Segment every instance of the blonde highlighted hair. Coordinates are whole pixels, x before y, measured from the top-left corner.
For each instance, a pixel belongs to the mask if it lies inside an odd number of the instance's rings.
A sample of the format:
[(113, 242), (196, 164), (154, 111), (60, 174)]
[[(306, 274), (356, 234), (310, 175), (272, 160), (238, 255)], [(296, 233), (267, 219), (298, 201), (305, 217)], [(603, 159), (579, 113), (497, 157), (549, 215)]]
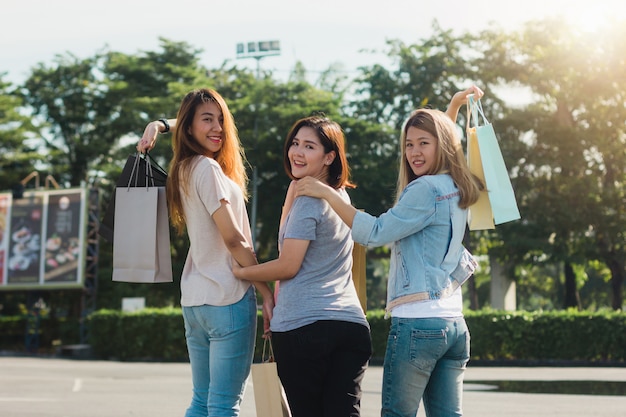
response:
[(482, 181), (470, 172), (454, 122), (442, 111), (430, 109), (418, 109), (413, 112), (404, 124), (400, 139), (400, 165), (396, 193), (396, 202), (400, 197), (402, 192), (410, 182), (418, 178), (413, 172), (406, 158), (406, 140), (408, 129), (413, 127), (427, 132), (436, 138), (438, 144), (434, 163), (429, 171), (424, 175), (449, 174), (459, 190), (460, 194), (459, 206), (464, 209), (469, 207), (478, 200), (480, 193), (485, 187)]
[(205, 155), (206, 151), (191, 135), (191, 127), (198, 107), (207, 103), (215, 103), (222, 112), (221, 124), (223, 136), (222, 146), (219, 151), (214, 154), (213, 158), (221, 167), (225, 175), (235, 182), (241, 190), (247, 200), (247, 184), (248, 180), (244, 165), (245, 155), (239, 139), (234, 119), (223, 97), (213, 89), (198, 89), (190, 92), (183, 98), (178, 111), (176, 127), (174, 131), (172, 140), (173, 158), (170, 164), (166, 190), (171, 221), (178, 233), (183, 233), (185, 226), (181, 189), (184, 194), (188, 193), (189, 178), (195, 157), (199, 155)]

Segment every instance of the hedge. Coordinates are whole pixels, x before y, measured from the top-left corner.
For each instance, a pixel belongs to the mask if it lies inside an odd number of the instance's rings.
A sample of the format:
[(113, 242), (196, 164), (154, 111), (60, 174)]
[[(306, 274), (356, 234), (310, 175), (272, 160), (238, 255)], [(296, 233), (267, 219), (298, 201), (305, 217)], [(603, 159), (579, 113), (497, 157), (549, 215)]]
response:
[[(589, 312), (567, 311), (541, 312), (512, 312), (484, 310), (465, 312), (466, 318), (471, 335), (471, 359), (479, 361), (560, 361), (623, 365), (626, 361), (626, 314), (621, 312)], [(149, 308), (137, 312), (127, 313), (116, 310), (99, 310), (88, 317), (89, 341), (93, 354), (97, 359), (174, 361), (186, 361), (187, 357), (181, 308)], [(390, 321), (384, 318), (383, 310), (368, 311), (367, 317), (371, 327), (373, 350), (372, 362), (381, 363), (384, 354)], [(0, 317), (0, 349), (15, 349), (19, 340), (23, 341), (26, 322), (24, 317)], [(55, 340), (49, 333), (68, 326), (48, 323), (42, 318), (40, 329), (43, 341)], [(262, 319), (259, 312), (257, 341), (255, 359), (260, 359), (262, 347)], [(78, 343), (64, 340), (63, 343)]]

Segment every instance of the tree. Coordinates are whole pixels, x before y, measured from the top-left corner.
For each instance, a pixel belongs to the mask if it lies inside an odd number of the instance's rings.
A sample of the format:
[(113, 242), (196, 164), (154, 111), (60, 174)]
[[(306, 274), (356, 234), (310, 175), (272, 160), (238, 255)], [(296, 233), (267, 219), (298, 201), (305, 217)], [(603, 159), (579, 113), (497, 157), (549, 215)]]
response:
[(548, 19), (529, 23), (521, 33), (507, 34), (497, 31), (486, 31), (480, 39), (488, 45), (483, 56), (476, 62), (485, 78), (493, 84), (521, 85), (533, 91), (532, 103), (511, 113), (501, 123), (507, 127), (502, 132), (501, 143), (507, 144), (512, 156), (507, 164), (514, 174), (514, 185), (520, 201), (523, 221), (501, 231), (503, 236), (527, 236), (520, 244), (527, 243), (525, 253), (544, 253), (555, 262), (563, 262), (566, 273), (566, 300), (576, 300), (572, 265), (584, 263), (583, 259), (602, 259), (612, 271), (613, 309), (621, 308), (624, 277), (625, 220), (624, 193), (626, 154), (624, 150), (626, 110), (624, 104), (626, 85), (623, 57), (625, 50), (623, 25), (615, 25), (604, 32), (591, 36), (562, 21)]
[(16, 87), (9, 82), (3, 80), (4, 74), (0, 74), (0, 153), (4, 156), (0, 161), (0, 190), (8, 190), (13, 188), (30, 173), (34, 171), (37, 163), (42, 159), (36, 145), (36, 136), (37, 132), (30, 119), (23, 98), (16, 91)]

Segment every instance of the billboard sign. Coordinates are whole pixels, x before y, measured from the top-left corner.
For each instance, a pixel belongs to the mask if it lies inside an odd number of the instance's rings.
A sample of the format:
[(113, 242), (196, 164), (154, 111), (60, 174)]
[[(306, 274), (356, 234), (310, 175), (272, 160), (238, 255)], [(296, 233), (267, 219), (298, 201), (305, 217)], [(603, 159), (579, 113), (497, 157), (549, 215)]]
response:
[(11, 194), (0, 194), (0, 290), (25, 289), (57, 289), (67, 287), (82, 287), (84, 280), (86, 220), (87, 220), (86, 193), (84, 189), (68, 189), (66, 190), (47, 190), (24, 193), (23, 198), (13, 199)]

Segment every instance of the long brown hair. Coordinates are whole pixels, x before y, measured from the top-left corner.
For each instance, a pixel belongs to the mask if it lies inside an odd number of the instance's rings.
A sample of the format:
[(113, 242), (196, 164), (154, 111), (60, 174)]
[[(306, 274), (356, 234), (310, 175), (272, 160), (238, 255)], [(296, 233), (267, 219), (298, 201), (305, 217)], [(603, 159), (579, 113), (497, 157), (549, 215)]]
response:
[(413, 112), (404, 124), (400, 140), (400, 165), (396, 193), (396, 202), (400, 197), (401, 193), (408, 184), (417, 178), (413, 172), (406, 158), (406, 140), (408, 129), (414, 127), (427, 132), (436, 138), (438, 144), (434, 163), (429, 171), (424, 175), (431, 175), (449, 173), (460, 192), (459, 206), (466, 209), (478, 200), (480, 193), (485, 187), (483, 183), (479, 178), (472, 174), (468, 167), (456, 126), (446, 114), (438, 110), (428, 109), (418, 109)]
[(295, 136), (302, 127), (309, 127), (314, 130), (324, 149), (325, 154), (334, 151), (336, 155), (333, 161), (329, 166), (328, 185), (336, 189), (343, 187), (352, 188), (357, 187), (350, 180), (350, 169), (347, 160), (345, 149), (345, 137), (342, 129), (337, 123), (322, 115), (314, 115), (300, 119), (294, 123), (288, 134), (284, 145), (283, 156), (283, 164), (286, 174), (293, 180), (298, 180), (293, 175), (291, 171), (291, 166), (288, 155), (289, 149), (294, 140)]
[(166, 190), (169, 210), (172, 223), (175, 227), (178, 233), (183, 233), (185, 226), (185, 221), (182, 203), (181, 186), (183, 193), (188, 194), (189, 176), (195, 156), (206, 154), (206, 150), (196, 141), (190, 133), (196, 111), (199, 106), (206, 103), (215, 103), (222, 112), (222, 123), (223, 139), (221, 149), (213, 155), (213, 159), (220, 165), (224, 173), (239, 186), (245, 198), (247, 199), (247, 176), (244, 165), (245, 155), (239, 139), (234, 119), (223, 97), (213, 89), (198, 89), (190, 92), (183, 98), (178, 111), (176, 125), (172, 140), (173, 158), (170, 164)]

